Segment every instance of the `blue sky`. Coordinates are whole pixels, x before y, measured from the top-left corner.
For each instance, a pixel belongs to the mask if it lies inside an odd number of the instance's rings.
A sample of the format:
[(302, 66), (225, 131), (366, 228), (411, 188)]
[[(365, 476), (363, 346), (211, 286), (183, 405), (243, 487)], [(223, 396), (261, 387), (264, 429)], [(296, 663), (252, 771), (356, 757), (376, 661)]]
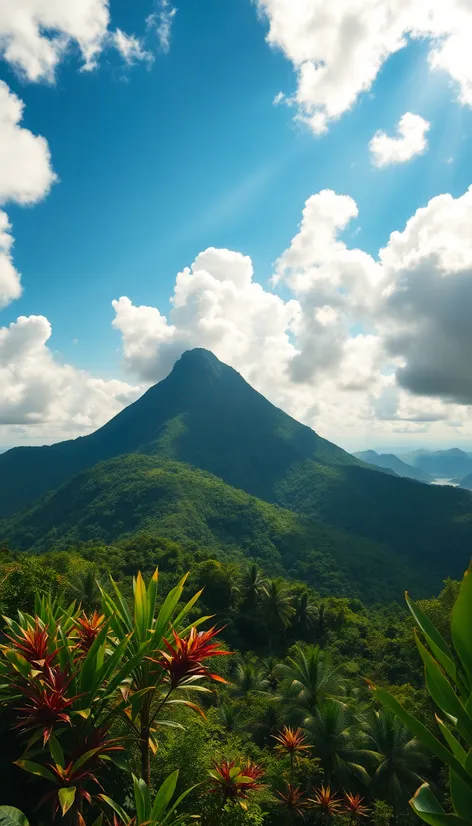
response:
[[(116, 50), (103, 48), (94, 71), (80, 71), (81, 57), (74, 43), (57, 64), (54, 82), (31, 82), (8, 58), (0, 62), (0, 78), (24, 103), (23, 127), (47, 139), (57, 181), (42, 201), (29, 206), (9, 202), (5, 208), (14, 230), (14, 266), (22, 275), (23, 294), (0, 311), (0, 327), (7, 327), (20, 316), (40, 315), (48, 318), (53, 331), (47, 347), (55, 360), (103, 379), (118, 379), (139, 389), (160, 371), (139, 370), (126, 355), (126, 333), (112, 328), (112, 300), (127, 295), (134, 306), (148, 305), (167, 315), (176, 275), (208, 247), (223, 248), (251, 257), (256, 279), (286, 302), (300, 299), (287, 275), (271, 288), (274, 262), (288, 249), (301, 221), (303, 206), (309, 197), (327, 189), (354, 199), (359, 215), (339, 230), (337, 238), (377, 259), (379, 249), (387, 245), (392, 230), (404, 230), (407, 220), (442, 192), (460, 199), (471, 182), (471, 150), (472, 108), (458, 103), (456, 86), (447, 71), (431, 71), (427, 61), (431, 40), (417, 40), (385, 60), (371, 87), (320, 136), (295, 118), (297, 107), (272, 102), (281, 89), (289, 98), (298, 88), (293, 61), (265, 41), (272, 19), (248, 0), (179, 0), (168, 53), (163, 53), (144, 22), (154, 7), (148, 0), (131, 3), (111, 1), (109, 27), (134, 34), (155, 57), (128, 67)], [(373, 165), (368, 143), (379, 128), (391, 136), (404, 112), (414, 112), (430, 123), (427, 150), (408, 161), (379, 168)], [(273, 399), (323, 431), (323, 416), (317, 412), (317, 383), (312, 374), (295, 401), (284, 386)], [(449, 437), (464, 444), (470, 438), (467, 421), (434, 435), (422, 418), (412, 437), (446, 443)], [(431, 404), (455, 404), (453, 418), (468, 408), (468, 391), (447, 397), (442, 390), (428, 394)], [(5, 418), (3, 443), (28, 436), (28, 419)], [(31, 421), (46, 440), (53, 398), (43, 420), (34, 409)], [(368, 334), (372, 324), (349, 314), (349, 329)], [(393, 436), (380, 428), (374, 437), (377, 442), (410, 439), (409, 433)], [(234, 364), (258, 386), (256, 373), (235, 356)], [(369, 424), (355, 431), (356, 446), (363, 445)], [(327, 419), (327, 433), (336, 438), (336, 422)], [(298, 348), (311, 334), (305, 321)], [(297, 336), (292, 326), (286, 335), (292, 343)], [(416, 422), (414, 413), (400, 421)]]

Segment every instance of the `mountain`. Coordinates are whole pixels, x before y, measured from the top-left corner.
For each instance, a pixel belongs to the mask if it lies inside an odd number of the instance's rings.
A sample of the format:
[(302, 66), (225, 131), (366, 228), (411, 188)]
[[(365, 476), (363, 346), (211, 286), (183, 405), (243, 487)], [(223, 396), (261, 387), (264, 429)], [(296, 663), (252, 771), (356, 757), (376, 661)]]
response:
[(288, 416), (258, 393), (233, 369), (223, 364), (210, 352), (200, 349), (185, 352), (169, 375), (93, 434), (50, 446), (13, 448), (0, 456), (0, 517), (10, 515), (49, 490), (54, 489), (81, 470), (118, 455), (138, 452), (163, 455), (212, 472), (233, 486), (270, 501), (274, 499), (274, 484), (295, 463), (302, 460), (316, 460), (324, 464), (359, 464), (356, 459)]
[[(287, 574), (311, 583), (322, 593), (360, 597), (363, 601), (401, 599), (406, 579), (417, 593), (428, 593), (418, 572), (407, 569), (403, 560), (394, 558), (383, 546), (350, 535), (338, 529), (258, 499), (227, 485), (219, 478), (185, 464), (154, 456), (131, 454), (115, 458), (80, 473), (55, 491), (44, 496), (26, 512), (1, 521), (0, 538), (13, 548), (39, 552), (54, 548), (63, 549), (91, 541), (110, 544), (130, 535), (148, 534), (164, 536), (187, 546), (211, 550), (213, 556), (225, 558), (246, 557), (257, 560), (271, 575)], [(387, 567), (389, 571), (388, 579), (382, 576)]]
[[(123, 521), (127, 501), (142, 495), (142, 472), (134, 464), (135, 472), (126, 475), (127, 487), (109, 506), (108, 497), (116, 472), (108, 477), (109, 460), (132, 456), (151, 461), (168, 461), (210, 473), (239, 496), (242, 491), (312, 524), (322, 522), (327, 530), (341, 531), (350, 541), (344, 554), (350, 555), (354, 581), (364, 580), (373, 593), (378, 587), (370, 560), (383, 560), (380, 571), (387, 579), (403, 565), (405, 588), (420, 575), (423, 588), (436, 591), (446, 576), (459, 577), (466, 566), (472, 544), (472, 495), (466, 490), (427, 485), (382, 472), (352, 456), (285, 414), (258, 393), (236, 372), (205, 350), (193, 350), (184, 354), (168, 376), (94, 434), (48, 447), (15, 448), (0, 456), (0, 502), (4, 518), (26, 507), (23, 513), (0, 522), (0, 542), (3, 535), (27, 548), (43, 548), (57, 536), (63, 541), (90, 538), (94, 526), (103, 531), (102, 519), (117, 523), (118, 535), (143, 528), (146, 518), (147, 497), (140, 499), (137, 516)], [(186, 512), (186, 501), (192, 502), (191, 487), (202, 483), (198, 475), (190, 485), (172, 488), (179, 521)], [(81, 493), (88, 485), (101, 487), (95, 508)], [(156, 531), (168, 517), (155, 506), (154, 494), (149, 494), (154, 507), (152, 521)], [(248, 552), (234, 523), (227, 541)], [(190, 520), (198, 530), (198, 508), (192, 510)], [(311, 558), (317, 553), (317, 539), (313, 539)], [(34, 500), (50, 491), (47, 497), (31, 507)], [(218, 513), (218, 496), (210, 509)], [(184, 532), (191, 539), (191, 533), (188, 521)], [(207, 526), (213, 535), (214, 518)], [(305, 561), (305, 579), (310, 575)]]
[(435, 480), (431, 475), (420, 469), (410, 465), (403, 461), (393, 454), (380, 454), (372, 450), (367, 450), (352, 454), (357, 458), (366, 463), (391, 471), (401, 477), (409, 478), (426, 483), (431, 483)]
[(421, 450), (408, 454), (403, 455), (403, 460), (414, 467), (429, 474), (434, 478), (444, 478), (449, 479), (458, 478), (462, 478), (472, 473), (472, 457), (466, 452), (457, 448), (451, 448), (453, 449), (433, 451)]
[(472, 492), (472, 473), (461, 479), (462, 480), (456, 479), (451, 482), (458, 483), (461, 488), (467, 490), (471, 490)]

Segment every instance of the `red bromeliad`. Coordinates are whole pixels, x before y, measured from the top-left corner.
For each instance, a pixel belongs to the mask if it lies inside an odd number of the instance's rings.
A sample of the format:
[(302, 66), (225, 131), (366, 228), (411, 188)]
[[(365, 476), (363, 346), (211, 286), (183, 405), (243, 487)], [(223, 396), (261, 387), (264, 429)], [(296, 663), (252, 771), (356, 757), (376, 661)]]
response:
[(75, 619), (75, 626), (78, 636), (77, 648), (81, 653), (86, 654), (91, 647), (97, 636), (102, 629), (105, 621), (105, 616), (99, 613), (95, 610), (89, 617), (84, 612), (83, 616)]
[(221, 793), (223, 805), (228, 801), (234, 802), (238, 802), (245, 808), (244, 802), (248, 797), (249, 793), (263, 788), (263, 785), (259, 781), (263, 774), (263, 770), (261, 766), (250, 761), (245, 762), (233, 760), (231, 761), (225, 759), (218, 763), (214, 762), (213, 767), (209, 774), (215, 784), (209, 789), (210, 793)]
[(18, 627), (18, 636), (6, 635), (7, 639), (13, 644), (15, 650), (20, 654), (32, 665), (37, 669), (42, 670), (49, 668), (58, 652), (56, 647), (50, 652), (50, 636), (48, 630), (36, 616), (34, 626), (28, 625), (28, 628)]
[(342, 801), (331, 789), (329, 785), (325, 787), (323, 785), (318, 789), (313, 789), (314, 796), (308, 800), (315, 807), (321, 810), (326, 816), (331, 817), (338, 814), (342, 811), (341, 805)]
[(222, 630), (214, 628), (199, 632), (196, 628), (192, 628), (187, 637), (182, 638), (173, 630), (173, 640), (171, 644), (165, 637), (163, 641), (168, 651), (161, 651), (162, 659), (158, 661), (150, 657), (152, 661), (157, 662), (168, 672), (170, 679), (170, 686), (173, 690), (191, 678), (206, 677), (220, 682), (227, 683), (222, 677), (210, 671), (203, 663), (204, 660), (217, 656), (225, 656), (231, 653), (218, 647), (218, 643), (211, 641)]
[(294, 765), (294, 760), (305, 753), (306, 751), (311, 749), (311, 746), (305, 743), (305, 738), (301, 728), (294, 729), (284, 725), (281, 731), (272, 737), (278, 742), (274, 749), (280, 752), (288, 754), (290, 758), (290, 785), (293, 785)]
[(16, 686), (19, 691), (25, 698), (25, 705), (16, 709), (20, 717), (20, 722), (15, 726), (24, 732), (38, 728), (43, 728), (43, 742), (47, 743), (55, 725), (60, 722), (70, 724), (71, 720), (68, 711), (72, 706), (74, 699), (66, 696), (72, 677), (65, 672), (61, 670), (59, 666), (47, 667), (42, 679), (35, 682), (31, 682), (25, 686), (21, 685)]
[(364, 798), (358, 794), (354, 795), (347, 793), (346, 792), (344, 800), (344, 808), (350, 815), (350, 823), (353, 823), (357, 818), (366, 817), (369, 813), (369, 808), (364, 803)]
[(285, 725), (277, 735), (273, 735), (273, 737), (277, 742), (275, 749), (279, 751), (284, 751), (290, 754), (295, 754), (312, 748), (311, 746), (305, 743), (305, 737), (301, 728), (294, 729), (286, 726)]
[(299, 787), (295, 787), (292, 783), (288, 783), (284, 794), (278, 790), (276, 793), (280, 799), (279, 804), (283, 806), (288, 810), (303, 817), (304, 815), (303, 809), (307, 807), (308, 805), (304, 795)]

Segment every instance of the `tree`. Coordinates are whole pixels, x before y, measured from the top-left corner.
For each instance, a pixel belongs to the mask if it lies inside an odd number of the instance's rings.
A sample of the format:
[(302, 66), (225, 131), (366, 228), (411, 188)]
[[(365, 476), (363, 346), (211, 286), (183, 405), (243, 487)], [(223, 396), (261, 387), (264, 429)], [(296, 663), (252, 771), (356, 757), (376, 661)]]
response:
[(253, 614), (259, 605), (265, 589), (267, 580), (259, 568), (254, 563), (246, 572), (243, 577), (241, 585), (241, 592), (242, 604), (247, 611)]
[(284, 630), (289, 624), (294, 612), (291, 595), (289, 589), (284, 581), (279, 579), (268, 581), (264, 588), (263, 593), (262, 609), (263, 617), (267, 626), (269, 637), (269, 648), (271, 648), (273, 636)]
[(375, 755), (365, 747), (359, 722), (349, 707), (336, 700), (327, 700), (315, 709), (306, 726), (308, 740), (313, 743), (313, 755), (318, 758), (324, 773), (324, 781), (330, 786), (335, 785), (339, 788), (349, 788), (358, 780), (366, 786), (369, 782), (369, 775), (365, 767), (375, 762)]
[(280, 664), (278, 671), (281, 679), (280, 693), (282, 699), (288, 707), (290, 717), (297, 723), (309, 728), (317, 709), (328, 699), (341, 694), (343, 689), (343, 684), (337, 668), (333, 667), (331, 659), (326, 652), (322, 652), (319, 646), (297, 644), (293, 649), (293, 653), (284, 663)]
[(378, 764), (372, 777), (372, 791), (375, 796), (384, 800), (392, 805), (394, 816), (394, 821), (399, 808), (404, 804), (422, 781), (419, 771), (427, 766), (428, 762), (427, 753), (420, 743), (391, 711), (385, 710), (373, 711), (365, 728), (371, 750), (377, 754)]
[(233, 677), (231, 690), (234, 695), (239, 696), (245, 696), (251, 692), (264, 692), (268, 689), (269, 685), (268, 681), (265, 676), (264, 671), (251, 661), (245, 661), (237, 665)]
[(298, 639), (306, 639), (314, 630), (319, 620), (319, 610), (315, 605), (308, 592), (304, 592), (297, 597), (294, 607), (295, 611), (293, 621), (293, 628)]

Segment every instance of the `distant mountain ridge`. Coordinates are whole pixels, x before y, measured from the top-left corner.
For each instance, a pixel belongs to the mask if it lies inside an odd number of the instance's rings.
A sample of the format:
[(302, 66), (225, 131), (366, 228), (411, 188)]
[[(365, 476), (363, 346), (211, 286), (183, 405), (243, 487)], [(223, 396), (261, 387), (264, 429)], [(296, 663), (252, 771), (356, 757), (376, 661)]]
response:
[(401, 477), (414, 479), (421, 482), (430, 483), (434, 482), (434, 477), (421, 469), (408, 464), (393, 454), (380, 454), (373, 450), (367, 450), (352, 454), (357, 458), (364, 462), (389, 470)]
[[(353, 584), (363, 582), (374, 593), (378, 585), (372, 578), (373, 560), (384, 560), (380, 571), (391, 577), (389, 568), (404, 572), (403, 588), (419, 582), (424, 592), (437, 591), (446, 576), (459, 577), (465, 569), (472, 544), (472, 496), (468, 491), (423, 484), (375, 469), (329, 442), (270, 403), (233, 370), (204, 349), (186, 352), (164, 379), (92, 435), (47, 447), (15, 448), (0, 456), (0, 542), (5, 538), (23, 548), (41, 549), (109, 534), (115, 538), (137, 529), (180, 531), (166, 508), (174, 509), (189, 541), (195, 541), (200, 511), (193, 509), (192, 521), (187, 518), (186, 500), (195, 501), (192, 485), (203, 485), (209, 496), (200, 506), (209, 513), (204, 535), (217, 537), (218, 510), (241, 502), (241, 492), (259, 500), (258, 506), (244, 498), (248, 521), (255, 511), (267, 513), (274, 547), (280, 554), (284, 537), (277, 530), (276, 508), (291, 512), (296, 525), (307, 519), (300, 543), (300, 560), (290, 565), (301, 578), (312, 579), (318, 569), (313, 560), (332, 557), (334, 571), (340, 546), (345, 561), (350, 553)], [(226, 522), (228, 534), (224, 543), (252, 555), (239, 519)], [(167, 462), (164, 488), (156, 487), (153, 464)], [(318, 551), (316, 525), (324, 524), (327, 545)], [(203, 471), (218, 479), (210, 485), (197, 475)], [(93, 499), (86, 499), (89, 484), (95, 492)], [(220, 499), (212, 495), (220, 483)]]
[(435, 478), (461, 479), (467, 475), (472, 473), (472, 457), (466, 452), (458, 448), (451, 448), (453, 449), (432, 451), (424, 450), (419, 450), (408, 454), (402, 455), (402, 460), (419, 470), (428, 473)]

